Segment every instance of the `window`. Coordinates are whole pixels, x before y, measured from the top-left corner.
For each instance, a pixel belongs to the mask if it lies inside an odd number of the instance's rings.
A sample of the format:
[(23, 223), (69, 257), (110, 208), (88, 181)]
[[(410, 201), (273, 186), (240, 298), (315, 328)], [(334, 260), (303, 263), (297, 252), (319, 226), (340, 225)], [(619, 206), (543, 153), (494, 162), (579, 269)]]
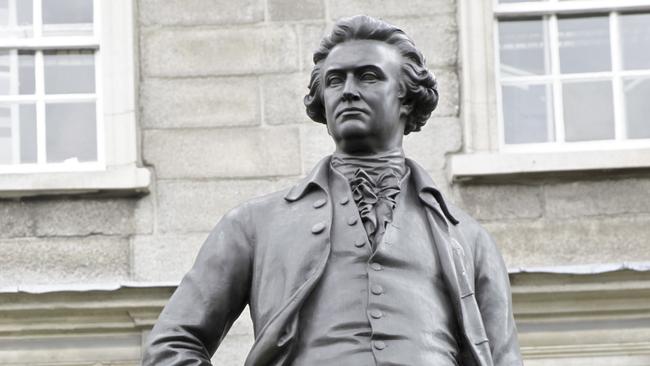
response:
[(137, 167), (133, 43), (133, 6), (130, 0), (0, 0), (0, 196), (76, 191), (122, 189), (146, 189), (149, 182), (149, 172)]
[(646, 102), (650, 87), (650, 0), (496, 0), (477, 3), (465, 0), (460, 2), (462, 62), (464, 90), (462, 112), (465, 124), (465, 153), (452, 158), (452, 174), (455, 178), (466, 176), (551, 171), (650, 167), (650, 103)]

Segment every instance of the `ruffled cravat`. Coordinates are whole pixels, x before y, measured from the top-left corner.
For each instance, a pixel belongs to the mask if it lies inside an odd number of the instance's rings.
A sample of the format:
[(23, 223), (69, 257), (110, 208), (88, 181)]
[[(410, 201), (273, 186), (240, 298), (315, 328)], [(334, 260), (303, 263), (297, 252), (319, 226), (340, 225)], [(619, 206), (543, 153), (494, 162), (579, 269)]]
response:
[(342, 173), (349, 181), (353, 197), (356, 204), (366, 232), (373, 247), (380, 242), (385, 232), (388, 223), (392, 222), (394, 209), (396, 205), (396, 199), (400, 191), (400, 182), (406, 171), (404, 154), (400, 148), (385, 153), (369, 156), (354, 156), (338, 153), (334, 153), (331, 161), (332, 167)]

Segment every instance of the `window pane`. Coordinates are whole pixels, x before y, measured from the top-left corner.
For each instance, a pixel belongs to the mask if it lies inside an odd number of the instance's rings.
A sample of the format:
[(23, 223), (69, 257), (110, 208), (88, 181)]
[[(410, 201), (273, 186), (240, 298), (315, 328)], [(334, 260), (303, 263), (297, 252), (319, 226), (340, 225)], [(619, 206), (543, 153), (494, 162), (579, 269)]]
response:
[(0, 50), (0, 95), (34, 94), (35, 90), (34, 51), (12, 50)]
[(8, 0), (0, 0), (0, 37), (31, 37), (33, 33), (32, 27), (33, 21), (33, 17), (32, 0), (19, 0), (11, 2)]
[(501, 70), (502, 76), (515, 76), (538, 75), (548, 73), (547, 51), (544, 24), (541, 18), (534, 20), (503, 21), (499, 22), (499, 35)]
[(563, 97), (565, 132), (566, 141), (585, 141), (592, 140), (613, 139), (615, 135), (612, 89), (612, 83), (609, 81), (597, 81), (595, 82), (567, 82), (563, 84)]
[(549, 0), (499, 0), (499, 3), (514, 3), (531, 2), (547, 1)]
[(97, 160), (97, 144), (95, 110), (95, 103), (64, 103), (60, 104), (46, 104), (46, 150), (48, 163), (69, 161), (72, 162), (85, 162)]
[(36, 137), (36, 127), (35, 106), (32, 104), (5, 104), (0, 106), (0, 164), (8, 164), (35, 163), (37, 158)]
[(94, 53), (92, 50), (58, 50), (54, 51), (44, 51), (45, 79), (45, 94), (72, 93), (94, 93), (95, 89), (95, 76)]
[(502, 91), (505, 138), (505, 144), (549, 142), (554, 140), (553, 114), (551, 89), (549, 85), (518, 85), (514, 86), (503, 86)]
[(639, 79), (624, 80), (624, 86), (626, 106), (627, 128), (627, 132), (628, 138), (650, 138), (650, 78), (639, 78)]
[(93, 0), (42, 0), (43, 24), (43, 33), (46, 35), (84, 34), (92, 33), (93, 13)]
[(650, 14), (628, 14), (620, 16), (620, 20), (622, 49), (623, 57), (623, 68), (627, 70), (636, 69), (650, 69), (650, 56), (648, 53), (650, 49)]
[(560, 68), (562, 73), (573, 73), (611, 71), (610, 37), (609, 34), (609, 18), (605, 16), (595, 17), (561, 18), (558, 21), (559, 31), (560, 53)]

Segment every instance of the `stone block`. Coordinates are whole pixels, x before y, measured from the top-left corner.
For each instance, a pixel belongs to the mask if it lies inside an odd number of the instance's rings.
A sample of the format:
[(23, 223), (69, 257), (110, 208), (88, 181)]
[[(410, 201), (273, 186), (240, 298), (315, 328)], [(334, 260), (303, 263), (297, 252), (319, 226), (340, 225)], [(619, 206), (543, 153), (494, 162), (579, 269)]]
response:
[(455, 14), (444, 14), (427, 18), (411, 19), (387, 19), (390, 23), (394, 24), (407, 33), (413, 40), (417, 48), (422, 52), (425, 57), (427, 64), (434, 69), (443, 67), (456, 66), (458, 57), (458, 31)]
[(355, 1), (339, 0), (329, 0), (329, 14), (334, 19), (338, 19), (342, 17), (347, 17), (359, 14), (366, 14), (375, 17), (383, 18), (404, 17), (426, 17), (422, 19), (430, 18), (435, 15), (452, 13), (456, 13), (456, 4), (455, 0), (418, 0), (410, 1), (406, 3), (398, 0), (359, 0)]
[(131, 273), (134, 281), (155, 282), (179, 282), (185, 274), (191, 267), (201, 246), (209, 234), (206, 232), (181, 235), (134, 236), (131, 241), (132, 255), (132, 264)]
[(8, 200), (0, 200), (0, 238), (6, 238), (30, 236), (34, 234), (34, 221), (28, 204), (22, 201)]
[(144, 128), (220, 127), (229, 126), (249, 126), (259, 124), (260, 116), (259, 88), (257, 78), (251, 77), (227, 77), (223, 78), (158, 79), (146, 79), (141, 85), (142, 120)]
[(304, 96), (309, 93), (309, 75), (305, 73), (298, 73), (294, 74), (281, 74), (262, 76), (262, 91), (264, 103), (264, 119), (267, 124), (275, 125), (282, 124), (290, 124), (311, 122), (311, 119), (306, 115), (305, 108), (303, 101)]
[(50, 284), (64, 284), (68, 283), (81, 284), (124, 281), (128, 279), (129, 271), (129, 242), (125, 237), (117, 237), (93, 236), (69, 238), (36, 238), (0, 239), (0, 286), (12, 286)]
[(432, 118), (443, 117), (455, 117), (459, 115), (460, 104), (459, 100), (460, 96), (459, 78), (455, 71), (446, 70), (442, 69), (443, 70), (435, 70), (434, 74), (437, 80), (438, 84), (439, 99), (437, 108), (432, 114)]
[[(298, 26), (299, 39), (300, 45), (302, 70), (306, 72), (309, 76), (314, 65), (313, 62), (313, 54), (320, 44), (322, 38), (328, 34), (331, 28), (326, 26), (325, 22), (314, 23), (302, 24)], [(307, 80), (308, 85), (309, 80)]]
[(299, 1), (291, 0), (268, 0), (267, 3), (269, 16), (271, 21), (289, 21), (296, 20), (319, 19), (324, 18), (324, 0), (303, 0)]
[(275, 127), (269, 128), (205, 129), (177, 130), (144, 130), (143, 156), (146, 162), (155, 166), (155, 170), (158, 178), (250, 177), (291, 176), (300, 174), (300, 147), (297, 127)]
[(466, 185), (460, 186), (458, 190), (462, 201), (461, 205), (470, 215), (479, 220), (485, 221), (494, 220), (524, 218), (538, 218), (543, 215), (542, 192), (540, 186), (517, 185), (503, 184), (499, 185)]
[(30, 202), (30, 208), (33, 212), (36, 236), (79, 236), (96, 234), (111, 235), (127, 235), (135, 233), (134, 214), (135, 206), (137, 199), (133, 198), (122, 198), (118, 199), (73, 199), (37, 200)]
[(160, 181), (158, 185), (158, 229), (160, 233), (178, 232), (207, 232), (211, 230), (225, 213), (243, 202), (252, 198), (283, 189), (288, 188), (297, 182), (297, 178), (259, 180), (255, 179), (239, 180), (201, 181), (167, 180)]
[(650, 213), (650, 179), (619, 179), (615, 180), (585, 181), (546, 185), (544, 191), (547, 216), (552, 217), (578, 217), (582, 216)]
[(492, 233), (501, 249), (507, 264), (512, 268), (519, 267), (619, 263), (627, 261), (646, 262), (650, 261), (650, 215), (621, 217), (600, 217), (573, 219), (513, 220), (505, 222), (492, 222), (484, 225)]
[(244, 365), (248, 354), (254, 342), (254, 338), (252, 333), (246, 335), (228, 334), (211, 360), (213, 365)]
[(196, 77), (253, 74), (279, 72), (290, 72), (298, 70), (298, 41), (294, 27), (283, 25), (240, 28), (214, 29), (177, 29), (153, 28), (143, 31), (142, 46), (142, 69), (145, 76), (176, 77)]
[(314, 122), (300, 126), (300, 133), (302, 152), (302, 168), (303, 174), (309, 173), (320, 160), (326, 156), (332, 154), (335, 149), (335, 145), (328, 133), (326, 125)]
[(140, 0), (139, 5), (140, 22), (145, 25), (193, 25), (236, 24), (259, 22), (264, 21), (264, 0), (240, 0), (236, 1), (222, 0)]
[(457, 151), (461, 148), (462, 136), (460, 121), (455, 118), (430, 118), (426, 125), (418, 132), (413, 132), (404, 137), (404, 149), (406, 156), (413, 159), (429, 171), (440, 171), (444, 169), (446, 160), (446, 154)]

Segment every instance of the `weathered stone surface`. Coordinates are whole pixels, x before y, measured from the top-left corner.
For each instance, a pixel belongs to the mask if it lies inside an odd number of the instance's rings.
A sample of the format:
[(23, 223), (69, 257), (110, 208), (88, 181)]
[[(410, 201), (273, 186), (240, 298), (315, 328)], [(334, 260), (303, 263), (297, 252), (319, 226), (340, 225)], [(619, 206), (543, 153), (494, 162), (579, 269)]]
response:
[(236, 177), (288, 176), (300, 174), (300, 155), (298, 127), (275, 127), (269, 128), (167, 130), (149, 130), (144, 132), (143, 154), (146, 161), (154, 166), (158, 178)]
[(552, 217), (573, 217), (599, 215), (650, 213), (650, 179), (620, 179), (618, 180), (590, 181), (580, 181), (569, 183), (546, 185), (544, 188), (547, 216)]
[(155, 24), (168, 25), (236, 24), (258, 22), (264, 20), (264, 1), (260, 0), (240, 0), (236, 1), (222, 0), (140, 0), (139, 8), (140, 20), (142, 24), (147, 25)]
[(424, 0), (417, 0), (406, 3), (398, 0), (361, 0), (357, 1), (335, 0), (329, 0), (329, 11), (330, 15), (333, 19), (360, 14), (365, 14), (376, 17), (404, 17), (411, 16), (420, 17), (440, 14), (443, 13), (452, 13), (456, 11), (456, 5), (454, 0), (442, 0), (438, 1)]
[(309, 74), (298, 73), (295, 74), (267, 75), (262, 77), (262, 89), (264, 104), (264, 116), (265, 122), (272, 125), (311, 122), (305, 111), (305, 107), (303, 101), (304, 96), (309, 93)]
[(455, 14), (446, 14), (429, 17), (425, 21), (421, 18), (416, 20), (408, 19), (385, 19), (395, 25), (407, 33), (413, 40), (416, 46), (424, 55), (429, 66), (436, 68), (456, 65), (458, 57), (458, 32)]
[(432, 118), (445, 117), (455, 117), (459, 115), (460, 101), (459, 103), (460, 95), (460, 91), (458, 75), (454, 71), (444, 70), (435, 70), (434, 74), (437, 80), (438, 84), (439, 99), (437, 108), (432, 114)]
[(532, 221), (521, 220), (487, 223), (486, 228), (493, 234), (503, 253), (506, 261), (510, 267), (552, 266), (601, 263), (620, 263), (625, 261), (650, 262), (650, 214), (628, 217), (608, 217), (569, 219), (549, 219)]
[(29, 202), (35, 224), (35, 236), (78, 236), (95, 234), (114, 235), (128, 235), (135, 232), (134, 213), (136, 198), (124, 198), (122, 199), (92, 199), (40, 200)]
[(331, 30), (331, 26), (327, 27), (323, 21), (318, 23), (303, 24), (298, 27), (299, 39), (300, 45), (302, 70), (310, 73), (314, 65), (313, 62), (313, 53), (318, 47), (323, 37), (328, 34), (329, 30)]
[(297, 178), (283, 178), (284, 179), (248, 180), (194, 181), (186, 181), (176, 180), (159, 182), (158, 191), (158, 229), (160, 233), (175, 232), (206, 232), (211, 230), (226, 212), (249, 199), (286, 188), (297, 182)]
[(244, 365), (248, 354), (254, 342), (253, 333), (245, 335), (235, 335), (228, 334), (220, 346), (212, 359), (212, 365)]
[(318, 19), (322, 19), (324, 16), (324, 0), (304, 0), (300, 1), (288, 0), (268, 0), (267, 3), (270, 20), (275, 21), (288, 21), (295, 20)]
[(493, 220), (523, 218), (538, 218), (543, 215), (542, 194), (542, 189), (538, 186), (533, 186), (504, 184), (502, 185), (466, 185), (459, 187), (459, 192), (462, 199), (462, 206), (470, 215), (479, 220)]
[(31, 211), (26, 203), (22, 201), (6, 200), (0, 200), (0, 238), (23, 237), (33, 235), (34, 229), (34, 223)]
[(415, 160), (426, 169), (430, 171), (435, 171), (445, 169), (446, 154), (459, 150), (461, 146), (462, 133), (460, 122), (457, 118), (430, 118), (426, 125), (418, 132), (413, 132), (404, 137), (404, 149), (406, 156)]
[(157, 209), (154, 201), (156, 196), (156, 183), (155, 179), (150, 186), (150, 193), (136, 199), (133, 216), (135, 233), (140, 234), (152, 234), (154, 229), (154, 217)]
[(209, 234), (207, 233), (199, 233), (180, 235), (176, 235), (134, 236), (131, 241), (132, 253), (132, 280), (136, 281), (153, 282), (179, 282), (182, 277), (191, 267), (201, 246)]
[(319, 161), (327, 155), (331, 154), (335, 150), (335, 146), (327, 131), (327, 127), (323, 124), (313, 122), (300, 126), (300, 133), (302, 152), (302, 160), (303, 174), (309, 173)]
[(141, 88), (142, 121), (145, 128), (161, 128), (247, 126), (259, 124), (260, 114), (260, 104), (257, 78), (251, 77), (227, 77), (223, 78), (155, 79), (148, 79), (143, 82)]
[(224, 29), (150, 29), (143, 32), (142, 51), (142, 69), (144, 74), (148, 76), (173, 77), (234, 75), (275, 72), (289, 72), (298, 70), (298, 42), (294, 27), (280, 25), (259, 27)]
[(38, 238), (4, 239), (0, 240), (0, 286), (8, 286), (42, 284), (89, 283), (116, 282), (126, 280), (129, 272), (129, 250), (128, 239), (122, 237), (89, 236), (70, 238)]

